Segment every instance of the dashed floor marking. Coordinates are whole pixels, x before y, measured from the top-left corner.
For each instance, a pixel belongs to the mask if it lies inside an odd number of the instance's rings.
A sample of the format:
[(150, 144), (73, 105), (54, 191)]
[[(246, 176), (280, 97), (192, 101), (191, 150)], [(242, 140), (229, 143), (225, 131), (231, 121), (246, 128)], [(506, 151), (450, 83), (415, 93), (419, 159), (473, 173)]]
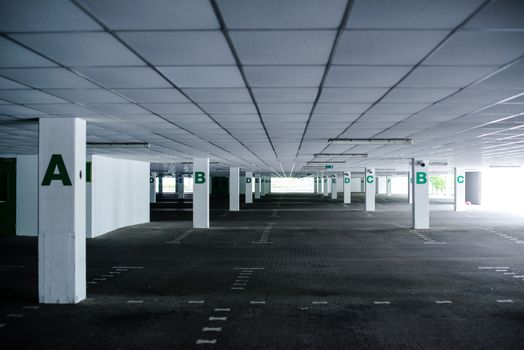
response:
[(374, 304), (377, 305), (389, 305), (390, 303), (390, 301), (374, 301)]
[(513, 300), (509, 299), (497, 299), (497, 303), (513, 303)]
[(87, 284), (92, 285), (97, 285), (98, 283), (93, 281), (89, 281), (88, 283), (87, 281)]
[(436, 300), (435, 303), (438, 304), (452, 304), (452, 301), (448, 300)]
[(206, 302), (203, 300), (191, 300), (187, 302), (190, 304), (203, 304)]
[(232, 310), (229, 308), (215, 308), (214, 311), (217, 312), (229, 312)]
[(222, 327), (203, 327), (202, 332), (220, 332), (222, 331)]
[(231, 290), (243, 290), (246, 288), (242, 287), (231, 287)]
[(315, 305), (326, 305), (329, 303), (326, 301), (312, 301), (312, 304)]
[(257, 267), (253, 268), (253, 267), (244, 268), (240, 267), (237, 267), (233, 269), (236, 270), (243, 270), (247, 271), (254, 270), (263, 270), (266, 268), (261, 268)]
[(106, 278), (93, 278), (93, 280), (98, 281), (106, 281)]
[(130, 304), (141, 304), (145, 301), (141, 300), (128, 300), (127, 303)]
[(113, 269), (143, 269), (143, 266), (113, 266)]
[(513, 278), (524, 278), (524, 275), (514, 275)]
[(250, 304), (253, 305), (261, 305), (266, 304), (266, 301), (250, 301)]
[(4, 317), (11, 318), (20, 318), (24, 317), (24, 314), (8, 314)]
[(39, 306), (24, 306), (23, 309), (30, 309), (34, 310), (39, 309)]
[(0, 323), (0, 328), (2, 328), (8, 325), (5, 323)]
[(207, 339), (198, 339), (196, 342), (197, 345), (210, 344), (215, 344), (217, 343), (217, 339), (205, 340)]
[(227, 321), (227, 317), (222, 317), (210, 316), (208, 320), (211, 321)]
[(102, 275), (102, 277), (111, 278), (115, 276), (111, 274), (109, 275)]
[(517, 273), (513, 272), (504, 272), (504, 275), (514, 275)]

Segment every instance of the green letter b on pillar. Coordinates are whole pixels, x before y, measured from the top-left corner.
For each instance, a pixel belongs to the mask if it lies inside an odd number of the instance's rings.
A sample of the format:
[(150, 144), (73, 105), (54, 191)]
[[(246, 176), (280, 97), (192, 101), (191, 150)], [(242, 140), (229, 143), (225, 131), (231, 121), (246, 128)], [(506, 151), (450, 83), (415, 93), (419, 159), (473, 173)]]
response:
[(425, 172), (416, 172), (416, 184), (426, 184), (427, 182), (427, 173)]
[(201, 184), (205, 183), (206, 179), (205, 177), (205, 173), (203, 172), (195, 172), (195, 181), (194, 179), (195, 184)]

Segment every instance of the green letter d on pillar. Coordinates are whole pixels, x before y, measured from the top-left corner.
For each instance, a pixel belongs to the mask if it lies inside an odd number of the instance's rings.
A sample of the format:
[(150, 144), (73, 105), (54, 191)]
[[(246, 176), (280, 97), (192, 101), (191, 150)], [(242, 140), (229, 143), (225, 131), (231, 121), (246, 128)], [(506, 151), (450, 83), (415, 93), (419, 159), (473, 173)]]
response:
[(349, 177), (345, 177), (347, 178), (344, 178), (344, 183), (348, 184), (349, 182), (350, 184), (351, 179)]
[(205, 177), (205, 173), (203, 172), (195, 172), (195, 184), (201, 184), (205, 183), (206, 179)]
[(426, 172), (416, 172), (416, 184), (426, 184), (427, 182), (427, 176)]
[[(58, 154), (53, 154), (51, 157), (42, 182), (42, 186), (49, 186), (53, 180), (57, 180), (62, 181), (63, 186), (72, 186), (72, 184), (65, 165), (62, 155)], [(54, 173), (56, 168), (58, 168), (58, 173)]]

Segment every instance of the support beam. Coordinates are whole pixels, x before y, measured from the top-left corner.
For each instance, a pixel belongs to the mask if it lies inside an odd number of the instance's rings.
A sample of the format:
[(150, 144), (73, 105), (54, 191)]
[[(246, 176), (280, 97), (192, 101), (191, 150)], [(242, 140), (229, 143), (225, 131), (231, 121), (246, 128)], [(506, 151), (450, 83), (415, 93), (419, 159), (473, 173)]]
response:
[(184, 175), (181, 174), (177, 176), (177, 180), (176, 189), (178, 199), (183, 199), (184, 197)]
[(365, 212), (371, 211), (375, 211), (375, 205), (376, 185), (375, 168), (366, 168), (364, 177), (365, 185)]
[(209, 179), (209, 158), (194, 158), (193, 161), (193, 228), (209, 228), (209, 190), (210, 186)]
[(408, 203), (411, 204), (413, 203), (413, 180), (411, 171), (407, 173), (408, 189)]
[(331, 199), (337, 200), (337, 177), (336, 175), (332, 175), (331, 186)]
[(351, 173), (349, 170), (344, 172), (343, 181), (343, 182), (344, 204), (350, 204), (351, 202)]
[(253, 173), (249, 171), (246, 171), (245, 176), (246, 187), (245, 188), (245, 201), (248, 205), (249, 204), (253, 203)]
[(239, 185), (240, 179), (240, 169), (237, 167), (231, 167), (229, 173), (229, 211), (239, 211), (240, 207), (240, 183)]
[(259, 174), (255, 174), (255, 199), (260, 199), (261, 197), (261, 175)]
[(67, 304), (78, 303), (86, 298), (86, 186), (85, 177), (86, 155), (86, 121), (76, 118), (44, 118), (39, 120), (39, 220), (38, 255), (39, 299), (40, 303), (59, 304)]
[(412, 187), (413, 196), (412, 213), (413, 229), (429, 229), (429, 181), (428, 170), (429, 160), (425, 158), (417, 158), (412, 160), (412, 172), (413, 176)]
[(150, 172), (150, 176), (149, 180), (150, 186), (150, 203), (156, 203), (156, 186), (157, 176), (156, 172)]
[(466, 207), (466, 198), (465, 193), (466, 183), (465, 168), (454, 168), (454, 211), (465, 211)]
[(387, 197), (392, 196), (392, 177), (390, 176), (386, 176), (386, 195)]

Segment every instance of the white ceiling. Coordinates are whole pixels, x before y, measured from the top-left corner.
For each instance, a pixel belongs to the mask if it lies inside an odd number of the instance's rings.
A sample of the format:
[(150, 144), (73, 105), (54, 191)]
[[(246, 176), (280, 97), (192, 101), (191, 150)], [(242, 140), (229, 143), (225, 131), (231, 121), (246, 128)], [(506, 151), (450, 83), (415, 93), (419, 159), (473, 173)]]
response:
[[(119, 150), (119, 156), (164, 163), (186, 162), (195, 156), (209, 156), (222, 167), (229, 165), (283, 175), (302, 172), (308, 161), (341, 160), (345, 158), (314, 157), (316, 153), (368, 152), (369, 159), (347, 159), (348, 165), (336, 165), (335, 169), (370, 167), (406, 170), (408, 157), (424, 156), (453, 165), (472, 167), (524, 163), (524, 0), (354, 0), (110, 0), (4, 0), (0, 4), (0, 154), (36, 153), (37, 118), (78, 117), (88, 120), (88, 140), (108, 142), (136, 141), (152, 143), (150, 149)], [(339, 137), (364, 138), (413, 138), (412, 146), (370, 146), (328, 145), (328, 139)], [(96, 151), (115, 155), (115, 150)]]

